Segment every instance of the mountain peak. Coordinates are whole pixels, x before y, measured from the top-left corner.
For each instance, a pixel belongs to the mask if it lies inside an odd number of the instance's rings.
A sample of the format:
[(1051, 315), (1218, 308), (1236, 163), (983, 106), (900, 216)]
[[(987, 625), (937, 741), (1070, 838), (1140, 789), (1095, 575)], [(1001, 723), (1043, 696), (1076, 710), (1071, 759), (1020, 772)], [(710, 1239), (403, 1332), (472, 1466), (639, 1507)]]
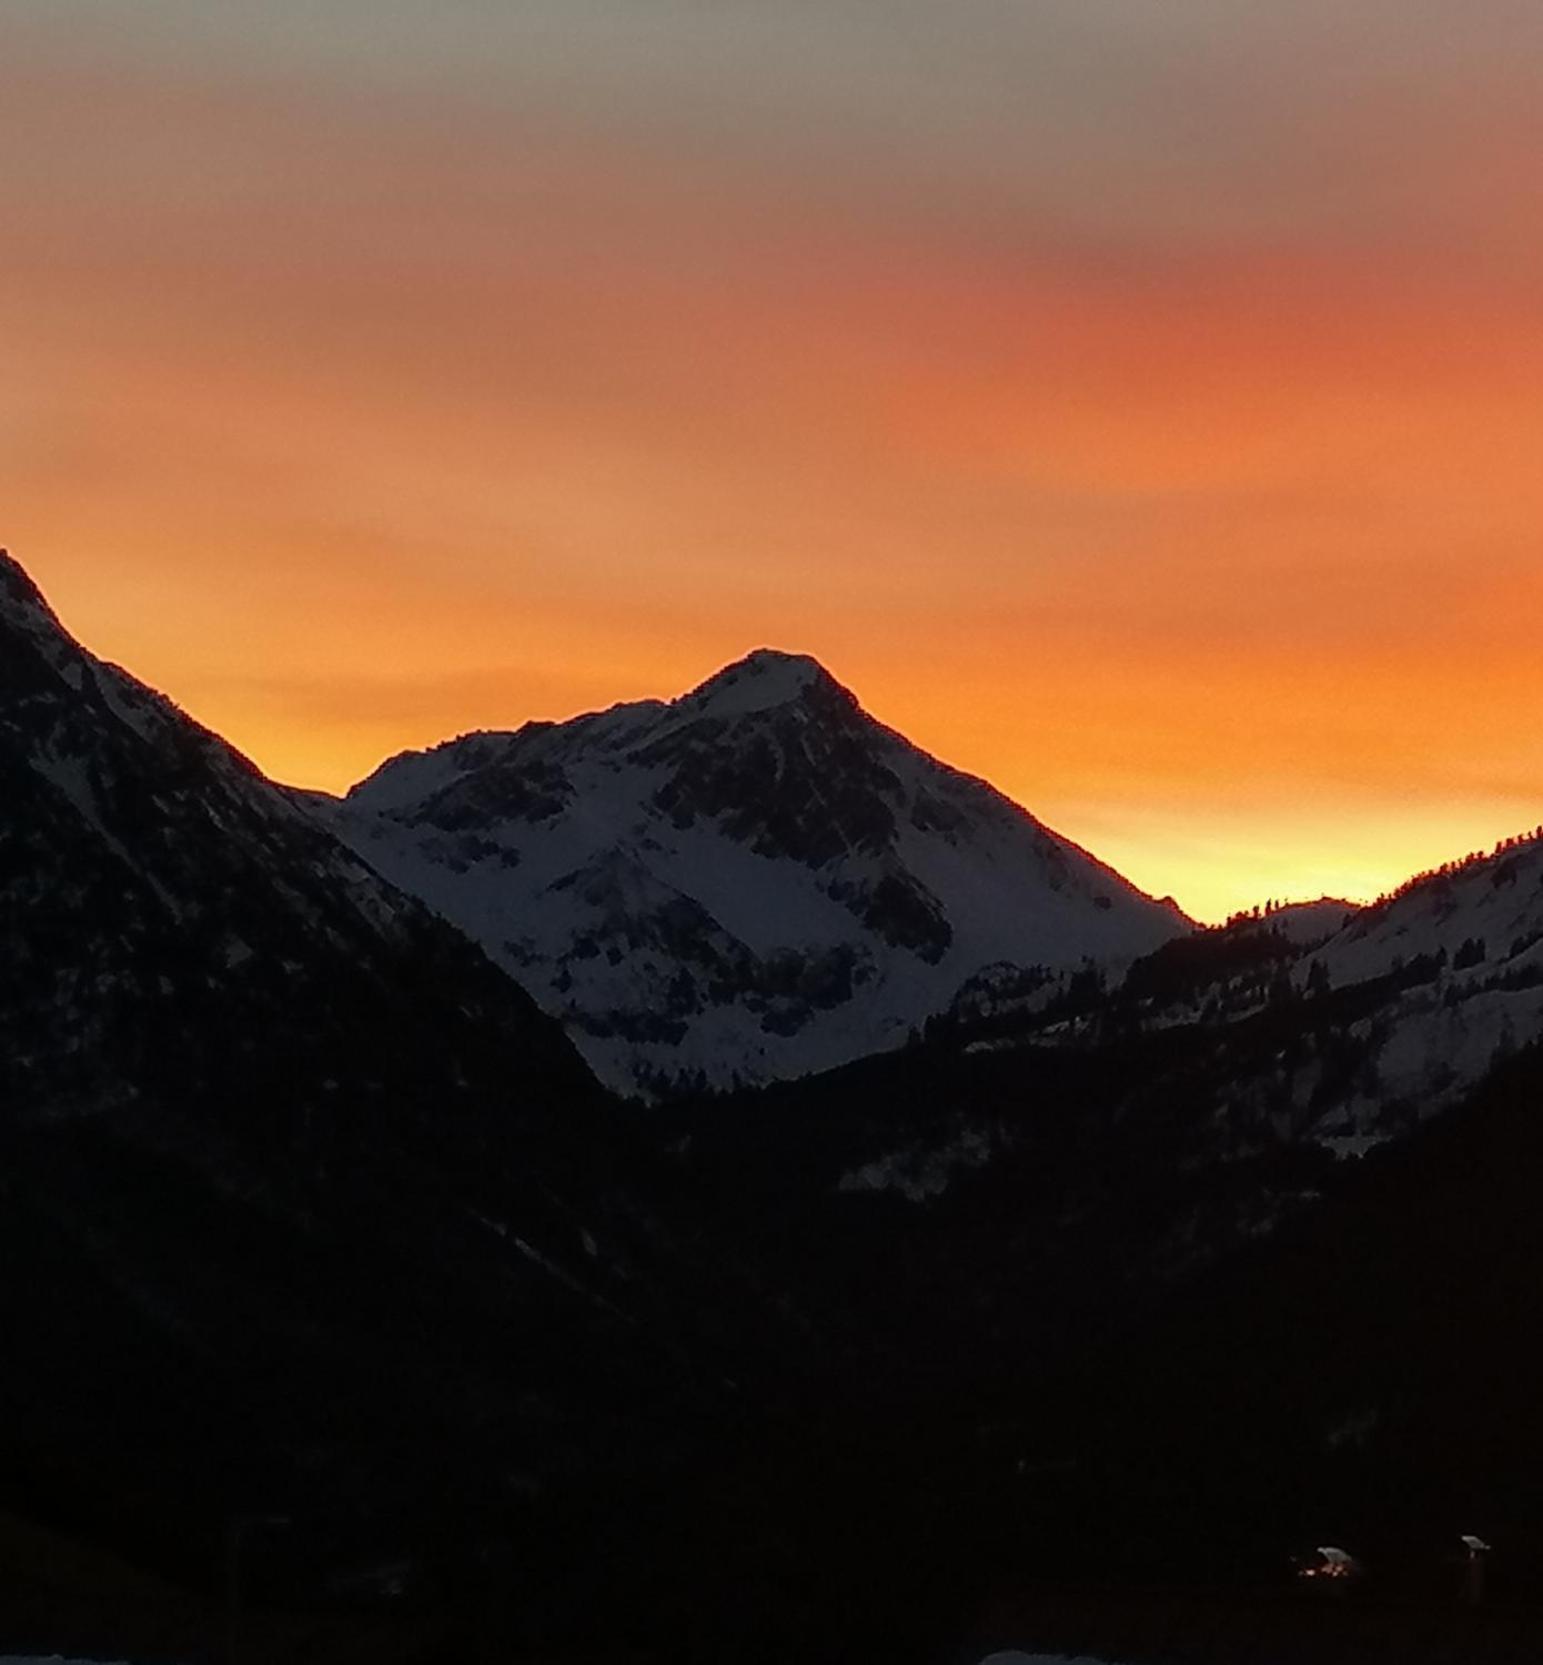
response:
[(7, 655), (10, 678), (21, 674), (19, 664), (34, 654), (55, 673), (73, 675), (69, 668), (80, 659), (81, 651), (25, 568), (5, 550), (0, 548), (0, 634), (9, 640), (11, 650)]
[(855, 705), (855, 700), (813, 656), (763, 647), (726, 666), (683, 697), (680, 703), (696, 712), (716, 716), (737, 716), (793, 704), (815, 692), (840, 694)]
[(6, 549), (0, 547), (0, 618), (9, 623), (22, 624), (35, 630), (41, 625), (57, 629), (57, 621), (43, 595), (26, 570)]

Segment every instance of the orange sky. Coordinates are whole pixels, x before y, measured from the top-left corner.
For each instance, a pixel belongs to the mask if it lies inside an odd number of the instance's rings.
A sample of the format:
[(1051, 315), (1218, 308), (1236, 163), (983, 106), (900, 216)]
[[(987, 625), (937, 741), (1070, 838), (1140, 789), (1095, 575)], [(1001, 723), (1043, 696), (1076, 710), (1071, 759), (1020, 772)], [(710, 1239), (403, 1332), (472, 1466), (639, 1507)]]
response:
[[(161, 30), (108, 30), (92, 6), (61, 0), (21, 23), (0, 62), (0, 345), (0, 532), (88, 644), (161, 687), (284, 779), (341, 788), (396, 748), (683, 687), (759, 643), (814, 652), (882, 718), (1204, 918), (1271, 896), (1374, 893), (1419, 868), (1543, 820), (1543, 467), (1543, 56), (1445, 44), (1455, 8), (1304, 5), (1295, 35), (1268, 8), (1195, 2), (1179, 40), (1110, 0), (1046, 4), (1033, 38), (989, 0), (962, 0), (951, 21), (901, 0), (877, 55), (850, 0), (818, 12), (724, 1), (741, 32), (706, 38), (693, 7), (634, 0), (658, 25), (645, 39), (600, 2), (490, 8), (487, 39), (461, 39), (408, 0), (390, 0), (396, 55), (362, 60), (344, 35), (242, 34), (238, 12), (147, 3)], [(918, 65), (892, 38), (915, 19)]]

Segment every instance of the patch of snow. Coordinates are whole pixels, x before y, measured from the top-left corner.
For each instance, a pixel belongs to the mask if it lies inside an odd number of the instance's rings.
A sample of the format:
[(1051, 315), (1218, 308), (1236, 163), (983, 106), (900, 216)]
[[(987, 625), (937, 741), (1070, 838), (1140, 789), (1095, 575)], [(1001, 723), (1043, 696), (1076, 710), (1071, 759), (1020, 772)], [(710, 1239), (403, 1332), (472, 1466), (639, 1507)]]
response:
[(1373, 1149), (1390, 1142), (1391, 1135), (1371, 1133), (1338, 1135), (1321, 1135), (1314, 1141), (1338, 1160), (1360, 1159)]
[(146, 880), (175, 920), (181, 917), (180, 905), (131, 853), (108, 827), (102, 813), (92, 780), (90, 763), (86, 758), (77, 756), (35, 755), (29, 759), (32, 768), (62, 794), (112, 854), (132, 872), (137, 873)]
[(990, 1137), (982, 1130), (971, 1129), (944, 1146), (929, 1149), (917, 1146), (886, 1154), (842, 1176), (837, 1187), (842, 1192), (875, 1192), (894, 1191), (912, 1202), (924, 1202), (945, 1193), (955, 1173), (981, 1168), (990, 1161), (995, 1147)]
[(164, 728), (166, 720), (166, 706), (163, 698), (114, 665), (97, 662), (95, 666), (95, 684), (108, 708), (117, 719), (143, 740), (153, 740)]
[(1299, 948), (1326, 941), (1351, 923), (1360, 910), (1358, 905), (1341, 899), (1325, 897), (1314, 901), (1286, 903), (1273, 909), (1260, 922)]

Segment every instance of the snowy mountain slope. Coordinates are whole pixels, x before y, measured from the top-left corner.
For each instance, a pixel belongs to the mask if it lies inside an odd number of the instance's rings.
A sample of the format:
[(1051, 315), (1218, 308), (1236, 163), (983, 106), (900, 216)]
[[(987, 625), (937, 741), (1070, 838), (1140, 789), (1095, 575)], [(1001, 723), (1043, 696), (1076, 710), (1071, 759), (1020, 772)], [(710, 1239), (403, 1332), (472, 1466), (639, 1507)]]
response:
[(1358, 905), (1339, 898), (1324, 897), (1313, 901), (1281, 904), (1268, 911), (1266, 916), (1272, 929), (1300, 948), (1319, 946), (1346, 926), (1359, 911)]
[(674, 702), (641, 701), (560, 724), (532, 723), (511, 734), (476, 734), (390, 761), (324, 816), (372, 865), (466, 931), (563, 1021), (600, 1077), (625, 1092), (693, 1080), (715, 1086), (796, 1076), (899, 1043), (986, 963), (1070, 967), (1092, 958), (1130, 958), (1157, 945), (1187, 924), (1172, 902), (1155, 902), (980, 781), (947, 768), (872, 719), (812, 658), (759, 650)]
[(1268, 1078), (1237, 1083), (1235, 1102), (1273, 1103), (1275, 1116), (1294, 1131), (1342, 1155), (1357, 1155), (1466, 1098), (1503, 1058), (1543, 1034), (1543, 835), (1541, 831), (1413, 879), (1388, 898), (1342, 915), (1336, 930), (1324, 932), (1338, 905), (1315, 906), (1311, 917), (1294, 908), (1272, 912), (1262, 921), (1266, 934), (1290, 946), (1262, 975), (1213, 983), (1207, 995), (1225, 1022), (1243, 1021), (1272, 1004), (1343, 992), (1349, 1016)]
[(1132, 966), (1121, 980), (982, 976), (960, 991), (951, 1022), (964, 1046), (978, 1053), (1053, 1046), (1094, 1053), (1114, 1039), (1188, 1031), (1204, 1059), (1207, 1090), (1234, 1155), (1292, 1141), (1313, 1143), (1344, 1157), (1362, 1154), (1467, 1097), (1502, 1059), (1543, 1035), (1543, 835), (1542, 831), (1417, 878), (1373, 906), (1355, 909), (1333, 901), (1277, 908), (1175, 939)]
[(1362, 1092), (1343, 1109), (1343, 1135), (1353, 1139), (1380, 1135), (1411, 1117), (1428, 1115), (1463, 1097), (1500, 1059), (1543, 1034), (1543, 830), (1412, 881), (1393, 896), (1356, 914), (1317, 954), (1335, 985), (1358, 985), (1385, 978), (1394, 990), (1379, 1012), (1359, 1027), (1368, 1054)]
[[(1530, 836), (1508, 841), (1488, 855), (1476, 855), (1411, 881), (1388, 898), (1357, 913), (1324, 949), (1325, 959), (1339, 980), (1356, 981), (1388, 972), (1397, 960), (1409, 961), (1421, 955), (1445, 955), (1450, 963), (1463, 956), (1469, 969), (1538, 963), (1543, 957), (1543, 827)], [(1465, 945), (1477, 945), (1464, 955)]]

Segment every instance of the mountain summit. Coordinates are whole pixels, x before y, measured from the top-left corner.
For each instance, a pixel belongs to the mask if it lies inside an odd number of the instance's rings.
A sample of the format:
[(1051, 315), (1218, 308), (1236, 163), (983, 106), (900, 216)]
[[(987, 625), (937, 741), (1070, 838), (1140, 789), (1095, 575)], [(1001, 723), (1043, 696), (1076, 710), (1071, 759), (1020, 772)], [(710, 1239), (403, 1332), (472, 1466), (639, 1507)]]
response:
[(789, 653), (770, 648), (759, 648), (714, 674), (680, 701), (681, 706), (689, 703), (700, 713), (722, 716), (740, 714), (806, 699), (836, 698), (855, 705), (855, 699), (812, 656)]
[(391, 760), (325, 814), (336, 831), (377, 869), (465, 930), (565, 1023), (598, 1074), (623, 1092), (764, 1081), (799, 1075), (899, 1043), (983, 967), (1001, 962), (1058, 972), (1093, 958), (1126, 958), (1152, 949), (1188, 923), (1171, 902), (1156, 902), (981, 781), (947, 767), (876, 721), (815, 658), (760, 648), (672, 702), (645, 701), (509, 733), (479, 733)]

